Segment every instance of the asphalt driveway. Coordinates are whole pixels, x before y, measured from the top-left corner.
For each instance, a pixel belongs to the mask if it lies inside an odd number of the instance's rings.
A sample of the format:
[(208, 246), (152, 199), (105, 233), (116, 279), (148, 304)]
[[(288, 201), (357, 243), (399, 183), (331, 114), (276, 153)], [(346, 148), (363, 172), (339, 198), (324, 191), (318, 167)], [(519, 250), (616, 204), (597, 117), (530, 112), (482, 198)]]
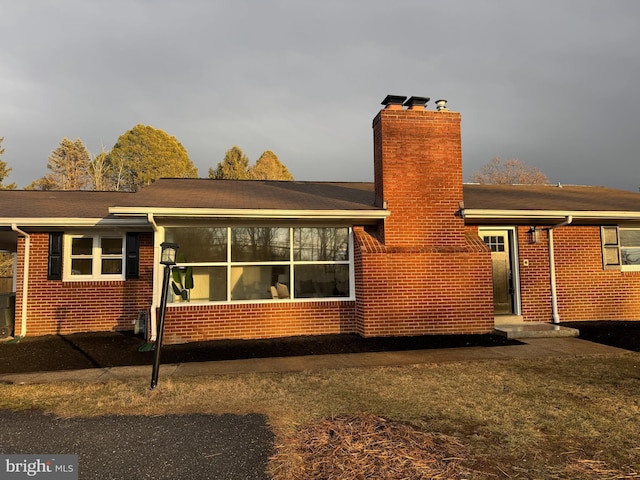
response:
[(267, 461), (273, 450), (273, 435), (267, 426), (265, 417), (255, 414), (242, 416), (234, 415), (166, 415), (154, 417), (134, 416), (106, 416), (86, 418), (59, 418), (37, 412), (14, 412), (0, 411), (0, 453), (7, 455), (14, 454), (77, 454), (79, 478), (83, 480), (94, 479), (160, 479), (201, 480), (205, 479), (230, 480), (260, 480), (269, 478), (265, 472)]

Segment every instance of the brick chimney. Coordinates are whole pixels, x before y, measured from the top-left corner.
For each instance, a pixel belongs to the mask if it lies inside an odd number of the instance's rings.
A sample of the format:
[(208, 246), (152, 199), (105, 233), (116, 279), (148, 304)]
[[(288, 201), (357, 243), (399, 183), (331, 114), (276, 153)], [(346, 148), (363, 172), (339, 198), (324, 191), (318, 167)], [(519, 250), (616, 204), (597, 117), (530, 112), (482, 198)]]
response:
[(460, 247), (464, 245), (464, 222), (459, 213), (463, 201), (460, 114), (446, 109), (446, 100), (438, 100), (436, 111), (426, 110), (427, 97), (410, 97), (388, 95), (381, 104), (385, 106), (373, 120), (374, 144), (374, 167), (376, 202), (380, 206), (386, 206), (391, 214), (385, 221), (380, 233), (385, 244), (389, 246), (407, 246)]

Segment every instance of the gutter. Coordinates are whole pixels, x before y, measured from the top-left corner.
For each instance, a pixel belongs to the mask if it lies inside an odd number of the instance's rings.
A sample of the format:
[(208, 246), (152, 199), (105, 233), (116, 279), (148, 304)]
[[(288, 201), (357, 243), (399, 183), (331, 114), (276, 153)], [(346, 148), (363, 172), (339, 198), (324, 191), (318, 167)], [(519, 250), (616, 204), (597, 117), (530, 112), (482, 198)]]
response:
[(586, 220), (618, 219), (631, 221), (636, 220), (640, 220), (640, 212), (624, 211), (565, 211), (543, 210), (502, 210), (482, 209), (464, 208), (465, 219), (508, 219), (512, 221), (515, 219), (548, 221), (554, 219), (563, 219), (570, 217), (577, 219)]
[(20, 324), (20, 334), (17, 336), (21, 338), (26, 336), (27, 328), (27, 310), (29, 277), (30, 253), (30, 235), (19, 229), (15, 223), (11, 225), (11, 229), (19, 235), (23, 236), (25, 240), (24, 259), (23, 274), (22, 297), (21, 301)]
[(159, 272), (157, 268), (159, 264), (159, 256), (158, 236), (159, 228), (152, 213), (147, 213), (147, 222), (152, 226), (154, 234), (153, 238), (154, 246), (154, 261), (153, 273), (154, 271), (153, 279), (152, 302), (150, 309), (150, 314), (149, 318), (151, 330), (151, 334), (148, 340), (150, 342), (155, 342), (157, 333), (156, 316), (156, 312), (159, 305), (158, 292), (158, 288), (157, 288)]
[(550, 278), (551, 298), (552, 314), (553, 324), (560, 324), (560, 319), (557, 302), (557, 291), (556, 278), (554, 252), (553, 229), (569, 225), (573, 222), (573, 218), (571, 215), (567, 215), (564, 221), (558, 224), (552, 226), (545, 229), (548, 233), (548, 252), (549, 256)]
[(354, 219), (371, 220), (378, 220), (385, 219), (390, 215), (390, 211), (377, 209), (365, 210), (289, 210), (267, 209), (225, 209), (203, 208), (180, 208), (158, 207), (147, 208), (143, 207), (111, 207), (108, 212), (115, 216), (147, 216), (152, 215), (166, 217), (187, 217), (222, 218), (227, 219), (231, 218), (244, 219), (303, 219), (326, 220), (350, 220)]
[(72, 227), (84, 228), (91, 227), (119, 227), (142, 226), (148, 225), (145, 220), (139, 220), (116, 218), (66, 218), (62, 217), (50, 218), (28, 217), (13, 217), (2, 225), (13, 225), (12, 221), (18, 221), (22, 227), (40, 227), (44, 226), (51, 227), (63, 227), (67, 228)]

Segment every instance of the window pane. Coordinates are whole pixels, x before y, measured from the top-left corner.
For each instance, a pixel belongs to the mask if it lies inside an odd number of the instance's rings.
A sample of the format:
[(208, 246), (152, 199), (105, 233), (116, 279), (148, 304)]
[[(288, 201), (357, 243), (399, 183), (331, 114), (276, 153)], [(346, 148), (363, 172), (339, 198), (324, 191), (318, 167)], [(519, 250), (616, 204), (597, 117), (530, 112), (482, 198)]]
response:
[(621, 248), (621, 257), (623, 265), (640, 265), (640, 248)]
[(122, 258), (116, 259), (102, 259), (102, 274), (122, 274)]
[(92, 259), (88, 258), (89, 259), (72, 259), (71, 264), (71, 275), (92, 275)]
[(485, 243), (490, 249), (493, 252), (501, 252), (505, 251), (505, 240), (504, 236), (484, 236), (483, 239)]
[(620, 228), (620, 242), (621, 246), (627, 246), (640, 247), (640, 229), (624, 229)]
[(165, 229), (165, 241), (172, 242), (179, 244), (178, 256), (177, 263), (219, 262), (224, 262), (227, 258), (227, 227), (213, 227), (209, 228), (203, 227), (172, 227)]
[(103, 255), (122, 255), (122, 238), (101, 238), (101, 246)]
[(284, 261), (289, 260), (290, 245), (289, 228), (251, 227), (247, 228), (232, 228), (232, 243), (231, 250), (232, 261), (237, 262), (251, 262)]
[(269, 299), (273, 298), (271, 286), (275, 287), (277, 283), (284, 285), (288, 290), (289, 276), (289, 266), (239, 266), (231, 268), (231, 300)]
[(348, 228), (296, 228), (294, 231), (294, 259), (301, 261), (337, 261), (348, 260)]
[(339, 265), (299, 265), (295, 267), (295, 298), (301, 298), (345, 297), (349, 297), (349, 265), (343, 264)]
[[(216, 301), (226, 301), (227, 283), (226, 267), (198, 267), (196, 266), (192, 268), (193, 280), (193, 288), (189, 290), (189, 297), (191, 302)], [(176, 297), (173, 293), (173, 289), (170, 289), (172, 297), (172, 302), (182, 301), (180, 297)]]
[(72, 255), (92, 255), (93, 240), (90, 236), (89, 238), (72, 238)]

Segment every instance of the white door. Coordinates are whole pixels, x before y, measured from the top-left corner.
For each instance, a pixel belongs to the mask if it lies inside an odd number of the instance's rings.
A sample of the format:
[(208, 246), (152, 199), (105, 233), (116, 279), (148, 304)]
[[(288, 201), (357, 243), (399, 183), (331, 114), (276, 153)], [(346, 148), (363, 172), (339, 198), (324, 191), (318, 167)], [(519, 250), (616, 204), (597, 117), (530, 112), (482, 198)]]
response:
[(493, 287), (494, 309), (495, 315), (513, 315), (515, 302), (514, 297), (514, 277), (512, 269), (513, 261), (512, 250), (511, 231), (506, 229), (504, 230), (481, 230), (480, 235), (483, 240), (491, 250), (493, 273)]

